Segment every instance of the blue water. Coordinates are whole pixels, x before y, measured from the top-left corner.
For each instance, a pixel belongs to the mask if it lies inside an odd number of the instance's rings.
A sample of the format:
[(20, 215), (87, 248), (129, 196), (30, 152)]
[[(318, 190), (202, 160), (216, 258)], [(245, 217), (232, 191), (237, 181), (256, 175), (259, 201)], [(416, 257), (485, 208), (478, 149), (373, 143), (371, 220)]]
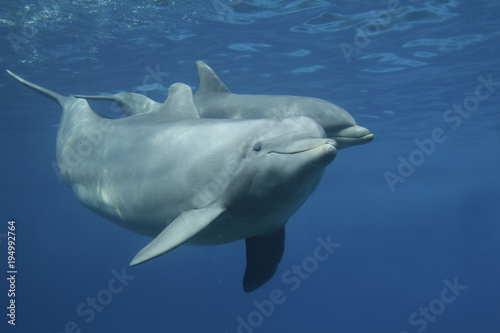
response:
[[(368, 128), (376, 135), (372, 143), (342, 150), (327, 170), (318, 189), (288, 223), (285, 254), (275, 278), (254, 293), (244, 294), (241, 284), (245, 260), (244, 241), (216, 247), (183, 247), (143, 265), (129, 268), (128, 263), (149, 240), (106, 221), (80, 205), (54, 169), (56, 132), (61, 112), (58, 106), (1, 73), (0, 152), (1, 198), (0, 202), (1, 332), (329, 332), (336, 333), (379, 332), (500, 333), (500, 53), (499, 1), (320, 1), (97, 1), (5, 1), (0, 3), (0, 66), (59, 93), (91, 94), (139, 91), (160, 102), (166, 98), (169, 84), (182, 81), (197, 89), (196, 59), (206, 61), (234, 93), (304, 95), (328, 100), (348, 110), (360, 125)], [(7, 229), (10, 218), (16, 220), (16, 327), (7, 323)], [(314, 256), (318, 238), (340, 244), (324, 261), (318, 261)], [(117, 115), (106, 103), (94, 103), (95, 109), (103, 113)]]

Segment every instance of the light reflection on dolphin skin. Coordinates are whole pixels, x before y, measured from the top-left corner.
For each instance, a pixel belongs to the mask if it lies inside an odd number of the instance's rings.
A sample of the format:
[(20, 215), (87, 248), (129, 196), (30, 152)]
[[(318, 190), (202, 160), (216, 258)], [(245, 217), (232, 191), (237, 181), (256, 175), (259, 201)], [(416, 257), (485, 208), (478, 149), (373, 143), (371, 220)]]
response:
[(155, 238), (136, 255), (130, 265), (136, 265), (166, 253), (183, 244), (202, 245), (215, 245), (245, 239), (247, 264), (242, 286), (246, 292), (254, 291), (272, 278), (283, 255), (286, 223), (317, 187), (325, 169), (336, 157), (338, 144), (326, 136), (322, 127), (309, 117), (289, 117), (281, 119), (200, 119), (189, 86), (177, 83), (170, 86), (168, 100), (159, 107), (154, 103), (148, 112), (136, 113), (125, 118), (107, 119), (95, 113), (85, 99), (64, 96), (29, 82), (10, 72), (18, 81), (59, 104), (63, 111), (56, 142), (57, 160), (62, 178), (84, 206), (107, 219), (138, 234)]

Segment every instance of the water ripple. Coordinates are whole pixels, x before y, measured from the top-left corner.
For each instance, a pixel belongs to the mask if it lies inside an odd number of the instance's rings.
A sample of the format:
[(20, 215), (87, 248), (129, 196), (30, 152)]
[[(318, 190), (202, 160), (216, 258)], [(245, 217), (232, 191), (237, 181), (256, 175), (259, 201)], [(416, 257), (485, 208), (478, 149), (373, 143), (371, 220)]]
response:
[(403, 47), (420, 47), (424, 46), (437, 47), (441, 51), (451, 51), (462, 50), (466, 46), (470, 45), (477, 42), (481, 42), (486, 40), (485, 36), (481, 34), (473, 34), (471, 35), (466, 35), (454, 37), (444, 38), (440, 38), (430, 39), (432, 38), (417, 39), (403, 44)]
[(320, 69), (326, 68), (326, 66), (322, 65), (311, 65), (313, 66), (302, 67), (296, 68), (292, 70), (291, 69), (291, 73), (310, 73), (315, 72)]
[(390, 8), (385, 8), (381, 7), (380, 10), (363, 12), (350, 15), (346, 15), (338, 13), (324, 12), (306, 21), (300, 25), (291, 27), (290, 30), (296, 32), (307, 33), (338, 32), (351, 29), (356, 29), (358, 33), (376, 33), (376, 34), (409, 29), (418, 24), (426, 24), (445, 21), (452, 17), (457, 16), (449, 9), (456, 7), (456, 2), (440, 3), (436, 1), (430, 1), (422, 4), (423, 7), (405, 6)]
[(378, 63), (387, 63), (395, 65), (403, 65), (411, 67), (416, 67), (425, 65), (428, 63), (424, 62), (415, 60), (407, 59), (402, 58), (397, 56), (393, 53), (372, 53), (374, 54), (364, 55), (366, 56), (361, 56), (360, 59), (368, 59), (379, 58)]
[(229, 45), (228, 48), (233, 50), (240, 51), (246, 51), (257, 52), (261, 51), (257, 48), (267, 47), (265, 48), (273, 46), (269, 44), (257, 43), (236, 43)]

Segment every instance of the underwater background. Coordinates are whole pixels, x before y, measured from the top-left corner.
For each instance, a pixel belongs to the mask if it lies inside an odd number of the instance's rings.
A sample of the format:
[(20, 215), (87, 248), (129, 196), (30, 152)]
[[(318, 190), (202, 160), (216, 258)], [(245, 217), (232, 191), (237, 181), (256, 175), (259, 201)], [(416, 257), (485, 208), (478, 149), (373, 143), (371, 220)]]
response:
[[(374, 142), (340, 151), (315, 192), (288, 223), (285, 253), (274, 279), (253, 293), (245, 294), (240, 286), (245, 266), (244, 241), (213, 247), (181, 247), (144, 265), (129, 267), (130, 259), (151, 240), (123, 229), (85, 209), (61, 180), (55, 164), (55, 141), (61, 110), (55, 103), (21, 86), (4, 71), (0, 72), (1, 103), (0, 122), (1, 189), (0, 206), (0, 294), (1, 332), (269, 332), (500, 333), (500, 2), (491, 0), (277, 1), (133, 1), (5, 0), (0, 5), (0, 67), (62, 94), (141, 93), (160, 102), (166, 99), (170, 83), (184, 82), (196, 90), (198, 79), (194, 61), (204, 60), (234, 93), (311, 96), (345, 107), (360, 125), (369, 128), (375, 136)], [(15, 220), (15, 296), (9, 296), (8, 235), (10, 220)], [(321, 262), (313, 256), (322, 239), (339, 245)], [(109, 103), (90, 103), (98, 112), (118, 116)], [(10, 300), (15, 299), (15, 326), (8, 323)]]

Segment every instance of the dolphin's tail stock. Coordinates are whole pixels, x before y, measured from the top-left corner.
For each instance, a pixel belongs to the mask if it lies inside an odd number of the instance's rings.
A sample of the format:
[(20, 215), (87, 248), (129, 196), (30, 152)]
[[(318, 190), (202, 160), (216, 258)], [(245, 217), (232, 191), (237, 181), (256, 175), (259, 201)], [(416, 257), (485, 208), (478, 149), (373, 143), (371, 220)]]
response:
[(30, 82), (20, 77), (8, 70), (6, 70), (12, 77), (29, 88), (45, 96), (59, 104), (62, 107), (64, 107), (64, 104), (70, 100), (74, 99), (74, 97), (69, 97), (63, 96), (57, 93), (37, 85)]

